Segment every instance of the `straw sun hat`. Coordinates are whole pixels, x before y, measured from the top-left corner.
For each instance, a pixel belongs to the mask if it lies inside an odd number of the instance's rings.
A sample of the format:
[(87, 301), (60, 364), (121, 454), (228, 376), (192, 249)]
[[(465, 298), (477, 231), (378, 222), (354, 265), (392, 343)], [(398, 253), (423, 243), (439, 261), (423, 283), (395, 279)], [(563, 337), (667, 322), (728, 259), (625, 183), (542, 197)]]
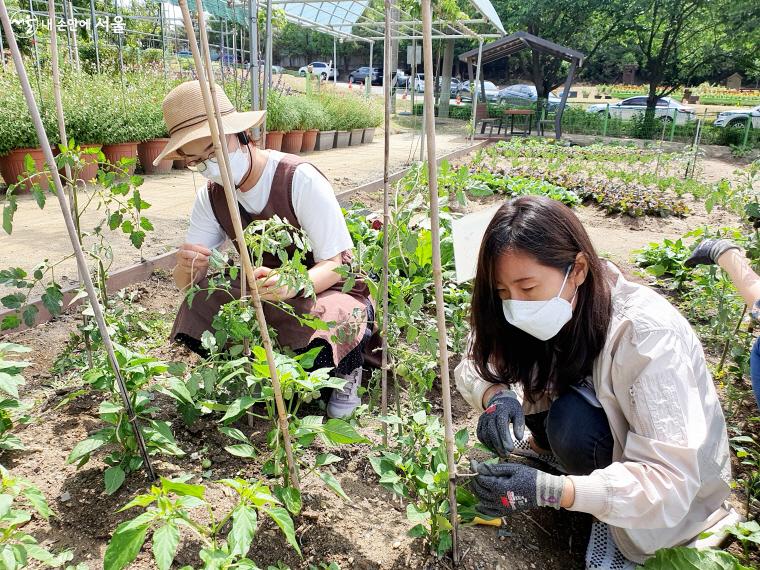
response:
[[(164, 99), (162, 106), (164, 118), (170, 137), (165, 147), (153, 162), (156, 166), (161, 160), (181, 158), (175, 151), (189, 142), (211, 136), (200, 85), (197, 80), (183, 83), (171, 90)], [(266, 111), (237, 112), (222, 88), (217, 83), (216, 88), (216, 94), (225, 134), (238, 133), (261, 124), (265, 117)]]

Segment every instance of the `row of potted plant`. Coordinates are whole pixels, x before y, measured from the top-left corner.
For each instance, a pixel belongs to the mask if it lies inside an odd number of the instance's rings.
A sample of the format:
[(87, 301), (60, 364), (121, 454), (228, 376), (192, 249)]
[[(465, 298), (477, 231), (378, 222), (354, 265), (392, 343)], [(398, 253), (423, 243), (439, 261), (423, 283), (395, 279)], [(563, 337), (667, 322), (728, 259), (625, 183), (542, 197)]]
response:
[(383, 112), (379, 104), (373, 99), (351, 94), (338, 94), (329, 92), (312, 95), (289, 94), (276, 90), (271, 92), (267, 100), (267, 128), (266, 147), (294, 154), (334, 148), (339, 148), (372, 142), (376, 128), (382, 122)]
[[(165, 143), (167, 134), (161, 111), (161, 102), (165, 94), (172, 86), (161, 79), (141, 75), (138, 82), (126, 81), (123, 86), (119, 80), (106, 76), (91, 76), (82, 74), (62, 78), (62, 98), (68, 139), (73, 139), (84, 148), (99, 147), (109, 162), (115, 163), (125, 156), (139, 159), (145, 173), (168, 172), (172, 167), (172, 161), (165, 161), (154, 168), (152, 161)], [(13, 74), (7, 73), (0, 76), (0, 90), (4, 95), (4, 103), (0, 108), (0, 174), (6, 182), (15, 182), (25, 170), (24, 158), (28, 153), (39, 166), (44, 160), (18, 80)], [(60, 139), (55, 110), (51, 80), (43, 78), (35, 90), (44, 125), (50, 141), (55, 145)], [(88, 155), (89, 166), (80, 174), (85, 180), (96, 176), (98, 154)]]

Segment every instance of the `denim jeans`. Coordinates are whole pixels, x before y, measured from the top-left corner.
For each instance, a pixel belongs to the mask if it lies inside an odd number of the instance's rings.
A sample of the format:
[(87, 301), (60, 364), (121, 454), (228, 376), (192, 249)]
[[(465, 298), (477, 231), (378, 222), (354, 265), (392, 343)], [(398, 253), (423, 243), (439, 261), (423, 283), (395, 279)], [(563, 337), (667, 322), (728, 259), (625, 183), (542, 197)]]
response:
[(758, 408), (760, 408), (760, 338), (756, 339), (750, 354), (750, 373), (753, 391), (757, 402)]
[[(574, 390), (570, 390), (552, 402), (549, 411), (526, 416), (526, 425), (531, 430), (536, 444), (543, 449), (551, 449), (569, 475), (586, 475), (597, 469), (607, 467), (612, 461), (613, 441), (607, 418), (602, 408), (595, 407)], [(758, 353), (758, 365), (760, 365), (760, 353)]]

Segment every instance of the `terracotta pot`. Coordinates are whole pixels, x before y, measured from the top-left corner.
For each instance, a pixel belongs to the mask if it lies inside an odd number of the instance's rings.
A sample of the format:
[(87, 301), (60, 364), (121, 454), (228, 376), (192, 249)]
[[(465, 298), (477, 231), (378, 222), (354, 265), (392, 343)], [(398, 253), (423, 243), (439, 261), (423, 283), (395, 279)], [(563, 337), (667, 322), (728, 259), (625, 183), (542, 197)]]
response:
[(315, 150), (317, 138), (319, 131), (316, 129), (311, 129), (304, 132), (302, 145), (300, 149), (302, 153), (307, 152), (312, 152)]
[(158, 165), (154, 166), (153, 162), (164, 148), (169, 139), (167, 138), (160, 138), (142, 142), (138, 144), (138, 157), (144, 173), (149, 174), (165, 174), (171, 171), (173, 164), (173, 159), (162, 160)]
[(334, 148), (335, 142), (335, 135), (336, 131), (333, 130), (329, 131), (319, 131), (316, 142), (316, 150), (320, 151), (327, 150)]
[(361, 144), (363, 136), (364, 130), (363, 128), (359, 129), (352, 129), (350, 132), (350, 146), (356, 146)]
[(351, 135), (351, 131), (336, 131), (335, 136), (335, 148), (344, 148), (349, 146)]
[(284, 135), (284, 131), (272, 131), (266, 133), (266, 143), (265, 147), (272, 150), (279, 151), (281, 150)]
[[(46, 163), (41, 148), (22, 148), (12, 150), (7, 154), (0, 157), (0, 174), (7, 185), (17, 183), (19, 175), (23, 175), (26, 170), (24, 164), (25, 157), (28, 153), (35, 162), (35, 166), (38, 170)], [(19, 194), (30, 190), (33, 182), (38, 182), (43, 190), (47, 190), (49, 188), (47, 177), (41, 175), (37, 175), (24, 183), (16, 189), (15, 194)]]
[(104, 145), (102, 149), (107, 161), (113, 164), (117, 164), (122, 158), (134, 158), (135, 160), (134, 164), (128, 169), (130, 175), (133, 174), (137, 164), (138, 152), (137, 153), (138, 143), (136, 142), (128, 142), (122, 143), (108, 145)]
[(304, 131), (300, 130), (294, 130), (284, 134), (282, 145), (282, 152), (293, 154), (297, 154), (300, 153), (303, 141)]
[(363, 134), (362, 142), (365, 143), (371, 143), (373, 140), (376, 128), (372, 127), (373, 128), (365, 128)]
[(183, 170), (187, 168), (187, 161), (184, 159), (177, 159), (173, 160), (173, 168), (179, 170)]

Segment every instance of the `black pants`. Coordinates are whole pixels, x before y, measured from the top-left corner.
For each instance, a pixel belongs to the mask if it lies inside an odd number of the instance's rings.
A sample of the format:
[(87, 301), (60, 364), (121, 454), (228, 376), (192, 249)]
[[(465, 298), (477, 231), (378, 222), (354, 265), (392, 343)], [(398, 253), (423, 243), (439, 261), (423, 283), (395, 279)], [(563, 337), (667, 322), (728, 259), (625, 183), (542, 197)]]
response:
[(608, 421), (603, 409), (595, 407), (573, 389), (555, 400), (548, 411), (526, 416), (526, 426), (531, 430), (536, 444), (543, 449), (551, 450), (568, 473), (572, 475), (586, 475), (597, 469), (605, 467), (612, 463), (613, 440)]

